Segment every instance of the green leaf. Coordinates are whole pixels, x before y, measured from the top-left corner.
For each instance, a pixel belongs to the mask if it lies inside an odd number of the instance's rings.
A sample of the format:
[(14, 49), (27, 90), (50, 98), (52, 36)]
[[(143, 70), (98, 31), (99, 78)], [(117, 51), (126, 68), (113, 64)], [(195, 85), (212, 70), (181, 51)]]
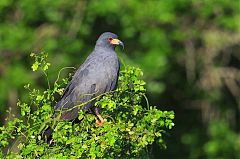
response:
[(33, 71), (36, 71), (38, 69), (39, 65), (40, 64), (36, 61), (37, 62), (33, 63), (32, 67), (31, 67)]

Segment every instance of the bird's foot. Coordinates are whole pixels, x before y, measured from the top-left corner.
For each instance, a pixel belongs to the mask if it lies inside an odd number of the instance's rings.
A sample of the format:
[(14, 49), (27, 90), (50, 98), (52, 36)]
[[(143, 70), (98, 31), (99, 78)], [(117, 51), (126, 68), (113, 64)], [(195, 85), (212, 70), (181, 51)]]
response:
[(99, 126), (103, 126), (104, 124), (104, 120), (100, 114), (96, 116), (99, 118), (96, 118), (96, 125)]

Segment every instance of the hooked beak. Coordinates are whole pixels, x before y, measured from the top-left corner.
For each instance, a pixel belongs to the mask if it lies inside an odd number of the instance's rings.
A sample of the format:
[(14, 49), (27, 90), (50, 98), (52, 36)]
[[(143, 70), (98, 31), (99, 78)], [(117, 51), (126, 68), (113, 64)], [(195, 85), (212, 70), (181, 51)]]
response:
[(112, 39), (110, 42), (111, 44), (116, 45), (121, 45), (124, 50), (124, 43), (118, 39)]

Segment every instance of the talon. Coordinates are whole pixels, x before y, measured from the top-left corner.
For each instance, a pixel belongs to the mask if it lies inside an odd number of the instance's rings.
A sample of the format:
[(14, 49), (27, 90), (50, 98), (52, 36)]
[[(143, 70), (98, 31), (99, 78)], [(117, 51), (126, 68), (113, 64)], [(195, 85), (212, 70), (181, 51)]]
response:
[(99, 126), (103, 126), (104, 124), (104, 120), (100, 114), (96, 116), (99, 118), (96, 118), (96, 125)]
[(95, 108), (95, 112), (97, 117), (96, 120), (96, 125), (99, 126), (103, 126), (104, 124), (104, 120), (99, 112), (99, 108)]

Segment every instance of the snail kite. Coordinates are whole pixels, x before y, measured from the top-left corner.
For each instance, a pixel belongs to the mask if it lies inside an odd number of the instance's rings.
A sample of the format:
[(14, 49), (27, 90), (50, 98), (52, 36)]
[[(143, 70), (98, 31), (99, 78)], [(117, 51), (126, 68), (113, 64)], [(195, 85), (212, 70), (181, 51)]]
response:
[(120, 64), (119, 65), (119, 60), (115, 51), (115, 48), (118, 44), (124, 47), (123, 42), (121, 42), (116, 34), (108, 32), (104, 32), (106, 33), (101, 34), (97, 41), (94, 49), (84, 62), (79, 68), (74, 75), (71, 80), (66, 87), (63, 93), (61, 100), (57, 104), (55, 109), (56, 113), (60, 111), (60, 120), (71, 121), (75, 120), (78, 116), (79, 111), (80, 109), (94, 113), (97, 117), (96, 118), (96, 123), (99, 127), (103, 125), (104, 121), (101, 115), (100, 108), (94, 105), (95, 101), (95, 98), (105, 93), (113, 90), (116, 88), (118, 80)]

